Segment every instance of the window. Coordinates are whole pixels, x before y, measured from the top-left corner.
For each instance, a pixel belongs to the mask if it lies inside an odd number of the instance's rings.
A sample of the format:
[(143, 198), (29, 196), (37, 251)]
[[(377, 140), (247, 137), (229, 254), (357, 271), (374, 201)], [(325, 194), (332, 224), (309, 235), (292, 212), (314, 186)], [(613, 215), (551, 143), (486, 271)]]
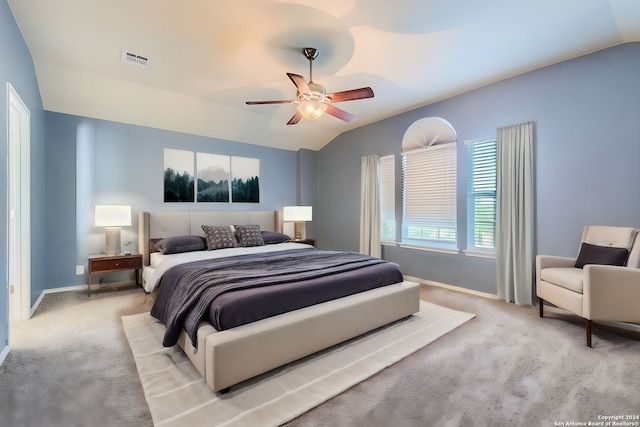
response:
[(382, 242), (395, 243), (397, 238), (396, 233), (395, 204), (395, 156), (392, 155), (380, 157), (379, 169), (380, 179), (380, 208), (381, 230), (380, 234)]
[(496, 139), (491, 139), (471, 142), (467, 144), (468, 159), (467, 232), (467, 248), (473, 250), (493, 251), (495, 247), (496, 201)]
[(426, 149), (413, 150), (402, 155), (402, 221), (402, 244), (412, 245), (437, 248), (452, 249), (457, 248), (456, 207), (456, 142), (438, 145), (434, 145)]

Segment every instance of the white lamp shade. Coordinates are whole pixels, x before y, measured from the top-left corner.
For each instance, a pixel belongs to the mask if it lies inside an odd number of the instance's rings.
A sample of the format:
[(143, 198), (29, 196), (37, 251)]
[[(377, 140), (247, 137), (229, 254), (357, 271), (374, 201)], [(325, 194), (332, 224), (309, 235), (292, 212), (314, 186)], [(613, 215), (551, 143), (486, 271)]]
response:
[(301, 222), (310, 221), (312, 220), (312, 206), (285, 206), (283, 209), (283, 221)]
[(127, 205), (95, 205), (95, 227), (112, 227), (131, 226), (131, 206)]

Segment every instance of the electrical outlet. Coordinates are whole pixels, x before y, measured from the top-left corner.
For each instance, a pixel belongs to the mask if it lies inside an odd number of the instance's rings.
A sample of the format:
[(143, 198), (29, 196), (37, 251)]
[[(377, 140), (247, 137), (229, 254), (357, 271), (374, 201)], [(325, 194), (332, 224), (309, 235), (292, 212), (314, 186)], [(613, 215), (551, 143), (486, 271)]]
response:
[(76, 275), (83, 275), (84, 273), (84, 265), (77, 265), (76, 268)]

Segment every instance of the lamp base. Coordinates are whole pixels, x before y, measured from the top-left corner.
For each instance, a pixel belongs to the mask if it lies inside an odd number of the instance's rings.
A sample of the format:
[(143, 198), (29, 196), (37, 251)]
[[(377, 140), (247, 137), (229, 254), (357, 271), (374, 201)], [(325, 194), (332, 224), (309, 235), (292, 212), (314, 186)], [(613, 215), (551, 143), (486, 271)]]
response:
[(104, 250), (107, 255), (115, 255), (121, 253), (121, 229), (118, 227), (106, 227), (105, 230), (105, 246)]
[(305, 240), (306, 238), (306, 223), (304, 222), (296, 222), (294, 226), (294, 239), (297, 240)]

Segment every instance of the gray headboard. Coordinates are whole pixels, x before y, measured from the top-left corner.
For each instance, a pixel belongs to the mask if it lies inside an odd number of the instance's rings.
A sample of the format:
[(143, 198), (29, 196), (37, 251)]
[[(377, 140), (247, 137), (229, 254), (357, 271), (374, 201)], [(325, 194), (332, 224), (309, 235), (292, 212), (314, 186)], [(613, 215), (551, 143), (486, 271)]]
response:
[(238, 225), (255, 224), (259, 225), (261, 230), (268, 231), (279, 231), (278, 222), (278, 211), (160, 211), (156, 212), (139, 212), (139, 250), (143, 256), (143, 265), (149, 265), (150, 245), (150, 240), (167, 237), (185, 235), (196, 235), (205, 236), (200, 225)]

